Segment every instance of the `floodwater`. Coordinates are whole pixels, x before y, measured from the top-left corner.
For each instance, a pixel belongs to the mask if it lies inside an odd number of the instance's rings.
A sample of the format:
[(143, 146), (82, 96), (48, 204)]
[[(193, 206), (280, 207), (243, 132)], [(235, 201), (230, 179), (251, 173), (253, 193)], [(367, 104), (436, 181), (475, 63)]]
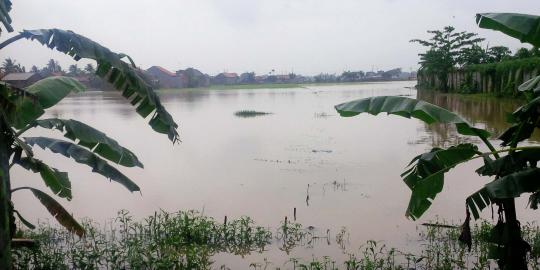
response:
[[(297, 211), (297, 221), (325, 235), (328, 229), (332, 238), (344, 226), (349, 233), (346, 250), (354, 252), (369, 239), (382, 241), (389, 246), (412, 250), (419, 246), (416, 228), (418, 224), (442, 217), (457, 224), (465, 216), (464, 199), (490, 179), (477, 177), (473, 171), (480, 163), (463, 165), (447, 175), (445, 188), (426, 215), (416, 222), (406, 219), (404, 215), (410, 192), (400, 178), (400, 174), (413, 157), (434, 147), (467, 140), (458, 136), (453, 128), (448, 126), (428, 126), (418, 120), (391, 116), (362, 115), (342, 119), (332, 106), (346, 101), (378, 95), (399, 95), (431, 101), (458, 113), (479, 127), (484, 127), (495, 134), (500, 134), (508, 125), (504, 123), (505, 113), (519, 106), (519, 101), (420, 93), (411, 88), (416, 82), (387, 82), (345, 85), (320, 85), (289, 89), (217, 90), (169, 90), (161, 92), (162, 101), (179, 124), (182, 143), (173, 146), (164, 135), (155, 133), (124, 99), (115, 93), (91, 92), (67, 98), (47, 113), (49, 117), (73, 118), (98, 128), (138, 155), (146, 168), (120, 168), (141, 187), (142, 193), (130, 193), (120, 185), (93, 174), (89, 168), (46, 151), (36, 150), (36, 156), (63, 171), (69, 171), (74, 197), (72, 201), (60, 200), (77, 218), (88, 217), (100, 222), (114, 218), (119, 209), (127, 209), (136, 217), (142, 218), (160, 209), (171, 211), (194, 209), (221, 220), (226, 214), (230, 220), (245, 215), (252, 217), (257, 224), (274, 228), (287, 216), (291, 219), (295, 207)], [(253, 254), (243, 258), (231, 255), (219, 254), (215, 257), (216, 265), (241, 266), (246, 269), (250, 262), (262, 262), (264, 258), (280, 264), (290, 257), (332, 256), (336, 258), (346, 257), (336, 244), (322, 241), (313, 246), (297, 247), (288, 255), (273, 246), (265, 254)], [(14, 194), (15, 207), (29, 220), (48, 219), (54, 223), (40, 204), (29, 192), (22, 191)], [(38, 175), (14, 168), (12, 186), (34, 186), (46, 190)], [(525, 209), (526, 203), (524, 198), (518, 204), (518, 213), (526, 220), (534, 220), (536, 214)], [(249, 118), (234, 116), (239, 110), (252, 110), (272, 113)], [(48, 130), (30, 131), (28, 135), (45, 134), (60, 137), (58, 132)], [(482, 216), (491, 219), (491, 211), (485, 210)]]

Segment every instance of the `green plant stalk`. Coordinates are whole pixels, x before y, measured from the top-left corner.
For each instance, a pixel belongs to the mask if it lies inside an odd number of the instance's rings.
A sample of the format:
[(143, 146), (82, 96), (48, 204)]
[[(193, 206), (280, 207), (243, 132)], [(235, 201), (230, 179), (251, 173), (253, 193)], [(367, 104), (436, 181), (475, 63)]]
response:
[(9, 191), (10, 187), (9, 168), (10, 144), (11, 138), (9, 137), (10, 131), (9, 127), (1, 117), (0, 119), (0, 269), (11, 269), (11, 236), (10, 221), (11, 213), (9, 205), (10, 205), (10, 195)]
[[(509, 243), (514, 243), (514, 248), (516, 248), (515, 243), (520, 243), (521, 239), (521, 229), (517, 217), (515, 205), (515, 198), (503, 200), (502, 204), (504, 209), (505, 221), (510, 228), (509, 239), (510, 237)], [(504, 247), (510, 251), (506, 251), (506, 259), (505, 257), (506, 264), (503, 269), (510, 269), (515, 267), (517, 269), (527, 269), (527, 261), (518, 262), (522, 258), (515, 258), (517, 253), (519, 254), (517, 250), (513, 250), (512, 246), (509, 245)], [(515, 148), (518, 146), (517, 135), (513, 140), (510, 145), (512, 150), (508, 153), (511, 155), (515, 152)], [(521, 123), (516, 134), (520, 134), (523, 128), (523, 123)]]

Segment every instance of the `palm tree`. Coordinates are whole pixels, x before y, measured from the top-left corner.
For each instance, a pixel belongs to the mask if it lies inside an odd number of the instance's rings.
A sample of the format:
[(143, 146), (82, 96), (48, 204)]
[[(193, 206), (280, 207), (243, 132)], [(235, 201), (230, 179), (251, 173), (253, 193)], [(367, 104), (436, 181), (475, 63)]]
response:
[(47, 68), (48, 72), (53, 73), (57, 72), (61, 72), (62, 70), (61, 65), (60, 67), (59, 62), (53, 59), (50, 59), (47, 64)]
[(16, 61), (10, 58), (6, 58), (2, 64), (2, 68), (6, 74), (13, 73), (23, 72), (22, 68), (21, 68), (20, 64), (17, 64)]
[[(48, 119), (40, 119), (46, 109), (52, 107), (70, 93), (77, 93), (85, 90), (83, 85), (69, 77), (56, 76), (41, 80), (24, 89), (19, 89), (5, 83), (0, 83), (0, 269), (11, 269), (11, 240), (15, 231), (15, 214), (24, 225), (31, 226), (14, 208), (11, 199), (13, 193), (19, 191), (29, 191), (40, 201), (59, 223), (72, 232), (80, 236), (85, 234), (84, 229), (61, 204), (45, 192), (31, 187), (12, 187), (10, 176), (10, 168), (15, 165), (40, 174), (47, 187), (57, 196), (68, 200), (72, 199), (70, 179), (67, 174), (49, 166), (43, 161), (34, 156), (32, 147), (37, 146), (73, 159), (77, 162), (91, 167), (92, 171), (120, 184), (132, 192), (140, 190), (138, 186), (130, 179), (108, 163), (111, 162), (128, 167), (144, 167), (133, 153), (105, 134), (79, 121), (54, 118)], [(148, 81), (129, 56), (112, 52), (107, 48), (83, 36), (70, 31), (55, 29), (41, 29), (37, 30), (25, 30), (1, 43), (0, 50), (21, 39), (33, 40), (72, 57), (76, 60), (86, 58), (97, 62), (96, 75), (108, 82), (136, 107), (136, 112), (146, 119), (151, 114), (149, 125), (157, 132), (166, 134), (173, 144), (178, 141), (177, 124), (163, 106), (158, 96), (153, 90)], [(54, 129), (64, 133), (65, 137), (71, 141), (42, 137), (24, 137), (26, 131), (34, 128)], [(0, 0), (0, 19), (6, 31), (13, 32), (9, 15), (11, 8), (11, 0)], [(60, 71), (58, 63), (51, 59), (47, 66), (49, 71)]]
[(70, 65), (68, 69), (68, 75), (72, 76), (76, 76), (80, 74), (81, 71), (76, 64), (72, 64), (74, 65)]

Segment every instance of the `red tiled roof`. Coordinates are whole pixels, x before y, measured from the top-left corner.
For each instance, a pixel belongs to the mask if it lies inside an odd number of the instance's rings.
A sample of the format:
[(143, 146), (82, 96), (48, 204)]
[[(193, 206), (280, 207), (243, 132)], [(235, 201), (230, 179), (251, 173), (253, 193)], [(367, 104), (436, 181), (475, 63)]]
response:
[(229, 78), (234, 78), (238, 77), (237, 73), (230, 73), (229, 73), (224, 72), (220, 74), (223, 74), (224, 77)]
[(156, 68), (162, 72), (170, 76), (176, 76), (176, 74), (160, 66), (153, 66), (148, 69), (155, 68)]

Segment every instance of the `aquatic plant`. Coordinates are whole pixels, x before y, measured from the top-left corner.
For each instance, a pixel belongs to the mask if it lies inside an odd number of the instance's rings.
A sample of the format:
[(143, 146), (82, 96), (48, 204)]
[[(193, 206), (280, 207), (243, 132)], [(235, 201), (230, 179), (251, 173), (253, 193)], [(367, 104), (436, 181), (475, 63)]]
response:
[[(39, 246), (21, 248), (13, 251), (13, 261), (16, 269), (193, 269), (230, 269), (225, 264), (216, 265), (212, 257), (219, 252), (244, 256), (254, 253), (263, 253), (274, 247), (284, 252), (283, 261), (270, 261), (266, 259), (256, 262), (246, 262), (246, 268), (257, 269), (437, 269), (487, 269), (493, 265), (488, 259), (492, 226), (488, 221), (482, 220), (471, 227), (472, 245), (470, 250), (464, 245), (457, 242), (462, 228), (438, 219), (418, 228), (418, 242), (421, 248), (414, 248), (413, 252), (389, 247), (383, 242), (370, 240), (358, 248), (349, 249), (348, 243), (341, 249), (346, 256), (346, 259), (328, 256), (305, 258), (288, 257), (289, 252), (296, 248), (304, 247), (311, 249), (318, 238), (325, 241), (320, 244), (328, 245), (327, 241), (342, 245), (349, 233), (344, 227), (333, 238), (329, 235), (316, 235), (315, 229), (293, 222), (283, 220), (275, 230), (257, 225), (248, 216), (232, 220), (225, 218), (222, 222), (195, 211), (182, 211), (171, 213), (161, 211), (137, 221), (128, 211), (123, 210), (118, 213), (117, 217), (104, 224), (98, 224), (88, 219), (83, 220), (82, 225), (87, 233), (85, 238), (79, 238), (56, 226), (46, 223), (39, 223), (35, 230), (21, 229), (17, 235), (21, 237), (31, 237), (39, 241)], [(523, 238), (534, 245), (529, 257), (529, 268), (540, 269), (539, 261), (540, 247), (540, 227), (534, 223), (523, 224)]]
[(245, 217), (220, 223), (195, 211), (183, 211), (172, 213), (161, 211), (140, 221), (135, 221), (127, 211), (120, 211), (115, 219), (101, 227), (89, 220), (83, 221), (82, 225), (86, 232), (85, 238), (78, 238), (63, 230), (46, 224), (40, 224), (35, 231), (21, 231), (22, 236), (36, 238), (40, 244), (37, 248), (21, 248), (13, 251), (13, 261), (16, 269), (209, 269), (212, 264), (211, 256), (219, 252), (224, 252), (241, 256), (254, 252), (261, 252), (271, 242), (272, 234), (267, 228), (256, 226), (251, 218)]

